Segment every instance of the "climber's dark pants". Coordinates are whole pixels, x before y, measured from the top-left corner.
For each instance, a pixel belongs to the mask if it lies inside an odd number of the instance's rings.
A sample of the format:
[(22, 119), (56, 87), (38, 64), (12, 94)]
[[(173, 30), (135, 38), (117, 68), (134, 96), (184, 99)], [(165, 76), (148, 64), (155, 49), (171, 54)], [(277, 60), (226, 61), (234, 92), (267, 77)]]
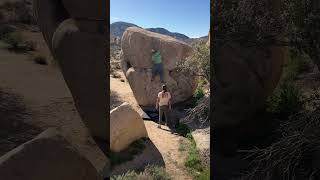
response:
[(158, 73), (160, 77), (160, 81), (163, 82), (163, 67), (162, 63), (158, 63), (160, 64), (154, 64), (152, 70), (152, 79), (154, 79), (154, 78)]
[(159, 125), (161, 125), (161, 120), (162, 122), (163, 113), (165, 116), (165, 120), (167, 124), (168, 120), (168, 105), (162, 105), (164, 106), (159, 106)]

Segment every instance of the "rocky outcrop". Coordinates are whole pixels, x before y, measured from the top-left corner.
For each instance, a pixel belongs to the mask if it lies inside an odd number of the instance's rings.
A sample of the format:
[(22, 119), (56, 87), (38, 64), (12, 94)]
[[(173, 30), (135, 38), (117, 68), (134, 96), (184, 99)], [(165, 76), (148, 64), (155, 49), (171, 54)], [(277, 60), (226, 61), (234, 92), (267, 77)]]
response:
[(125, 32), (123, 36), (121, 45), (123, 54), (123, 58), (121, 60), (121, 66), (128, 81), (135, 97), (139, 105), (146, 106), (154, 106), (158, 93), (161, 89), (161, 86), (158, 75), (155, 80), (151, 82), (152, 62), (152, 57), (151, 49), (159, 49), (161, 53), (164, 70), (164, 80), (173, 98), (173, 103), (180, 102), (185, 100), (191, 97), (196, 87), (196, 78), (190, 73), (183, 73), (178, 71), (177, 63), (186, 59), (191, 54), (192, 50), (190, 46), (171, 37), (147, 31), (143, 29), (135, 27), (130, 27)]
[(129, 104), (125, 102), (125, 103), (116, 108), (111, 111), (110, 112), (110, 150), (114, 151), (115, 152), (119, 152), (124, 149), (128, 147), (131, 143), (139, 139), (144, 137), (148, 137), (148, 136), (144, 122), (137, 111), (135, 111), (133, 107)]
[(35, 18), (43, 35), (45, 40), (55, 59), (58, 60), (61, 71), (75, 102), (76, 107), (84, 123), (88, 128), (93, 136), (97, 138), (109, 141), (109, 132), (107, 127), (106, 110), (108, 106), (107, 95), (107, 67), (105, 62), (106, 58), (106, 39), (103, 33), (104, 24), (103, 21), (106, 17), (106, 1), (93, 1), (85, 0), (80, 2), (75, 0), (50, 1), (34, 0), (33, 3)]
[(69, 180), (73, 179), (94, 180), (101, 180), (103, 179), (91, 163), (83, 156), (62, 136), (54, 129), (48, 129), (33, 139), (21, 145), (0, 157), (0, 175), (1, 179), (12, 180), (53, 180)]

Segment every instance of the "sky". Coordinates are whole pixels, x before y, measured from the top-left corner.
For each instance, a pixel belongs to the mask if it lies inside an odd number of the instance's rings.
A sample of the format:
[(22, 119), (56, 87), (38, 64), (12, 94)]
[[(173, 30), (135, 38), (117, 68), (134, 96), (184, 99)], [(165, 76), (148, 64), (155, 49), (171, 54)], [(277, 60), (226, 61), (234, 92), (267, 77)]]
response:
[(176, 32), (184, 34), (192, 38), (196, 38), (208, 35), (210, 24), (210, 0), (110, 0), (110, 23), (121, 21), (132, 23), (144, 28), (154, 28), (161, 27), (166, 29), (172, 32)]

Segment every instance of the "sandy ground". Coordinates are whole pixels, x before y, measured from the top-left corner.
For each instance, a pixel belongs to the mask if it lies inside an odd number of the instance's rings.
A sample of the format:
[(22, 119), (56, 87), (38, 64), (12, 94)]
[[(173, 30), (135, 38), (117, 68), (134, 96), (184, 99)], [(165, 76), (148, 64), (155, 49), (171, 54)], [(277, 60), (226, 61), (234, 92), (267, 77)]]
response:
[[(121, 164), (117, 166), (112, 170), (112, 174), (120, 174), (125, 172), (129, 170), (139, 170), (148, 164), (157, 164), (165, 167), (167, 172), (173, 179), (178, 180), (185, 180), (192, 179), (189, 175), (184, 166), (187, 154), (184, 152), (179, 151), (179, 144), (183, 141), (187, 141), (187, 139), (183, 137), (170, 133), (168, 127), (162, 125), (162, 129), (157, 128), (157, 123), (150, 121), (144, 121), (148, 134), (150, 141), (147, 146), (143, 153), (135, 157), (132, 161)], [(123, 73), (119, 71), (118, 73), (121, 74), (121, 78), (114, 78), (110, 77), (110, 81), (111, 99), (117, 99), (119, 105), (122, 102), (127, 102), (131, 104), (136, 107), (138, 107), (137, 103), (133, 95), (131, 88), (127, 82), (121, 82), (121, 79), (124, 79)]]
[[(31, 59), (29, 54), (21, 54), (11, 53), (4, 49), (4, 44), (0, 42), (0, 88), (8, 91), (21, 97), (24, 104), (30, 112), (30, 116), (20, 120), (37, 127), (43, 130), (49, 127), (55, 127), (60, 130), (65, 136), (83, 155), (87, 157), (98, 170), (100, 170), (104, 167), (106, 158), (88, 134), (87, 130), (82, 123), (74, 105), (73, 100), (69, 91), (58, 68), (56, 66), (48, 65), (47, 66), (34, 63)], [(49, 56), (46, 48), (41, 47), (44, 43), (41, 33), (31, 33), (32, 36), (29, 36), (32, 40), (37, 42), (39, 48), (37, 53), (40, 53)], [(29, 32), (24, 32), (28, 34)]]

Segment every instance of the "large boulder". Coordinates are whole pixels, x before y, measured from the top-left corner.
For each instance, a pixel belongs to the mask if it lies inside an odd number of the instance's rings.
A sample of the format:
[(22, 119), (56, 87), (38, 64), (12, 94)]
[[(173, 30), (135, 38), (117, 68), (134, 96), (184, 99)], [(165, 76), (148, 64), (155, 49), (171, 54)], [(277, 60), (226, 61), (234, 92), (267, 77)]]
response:
[(164, 80), (173, 97), (173, 103), (180, 102), (185, 100), (191, 97), (196, 87), (196, 78), (190, 73), (182, 73), (178, 71), (177, 63), (186, 59), (192, 52), (192, 48), (185, 43), (168, 36), (152, 32), (136, 27), (127, 28), (122, 37), (121, 45), (123, 56), (121, 60), (121, 66), (128, 81), (135, 97), (139, 105), (144, 106), (154, 106), (158, 92), (161, 91), (159, 76), (156, 77), (155, 81), (151, 82), (152, 62), (152, 56), (151, 49), (159, 49), (161, 53), (164, 69)]
[(119, 152), (124, 149), (128, 147), (131, 143), (139, 139), (144, 137), (148, 137), (148, 136), (145, 125), (143, 120), (138, 113), (134, 109), (131, 105), (125, 102), (123, 104), (116, 108), (111, 111), (110, 112), (110, 150), (115, 152)]
[(75, 102), (76, 107), (84, 123), (88, 128), (95, 139), (104, 140), (106, 143), (109, 139), (109, 136), (106, 110), (108, 106), (107, 83), (106, 48), (107, 43), (104, 31), (104, 21), (107, 17), (106, 10), (106, 1), (93, 1), (85, 0), (80, 2), (75, 0), (33, 0), (34, 15), (39, 27), (50, 50), (55, 59), (58, 60), (63, 76)]
[[(213, 30), (215, 36), (213, 45), (215, 50), (213, 54), (214, 58), (213, 64), (215, 71), (213, 90), (214, 96), (213, 102), (214, 108), (212, 116), (214, 131), (213, 129), (214, 152), (231, 155), (236, 153), (239, 143), (245, 142), (246, 145), (253, 143), (254, 139), (266, 137), (271, 125), (270, 119), (264, 114), (265, 110), (266, 101), (276, 87), (280, 79), (282, 70), (282, 66), (286, 57), (286, 47), (280, 46), (279, 43), (285, 41), (283, 22), (281, 18), (281, 1), (273, 0), (264, 0), (258, 3), (255, 1), (242, 1), (233, 7), (238, 13), (226, 15), (216, 14), (218, 19)], [(231, 26), (224, 25), (230, 23), (234, 18), (252, 25), (249, 29), (243, 28), (241, 23), (235, 23)], [(213, 4), (217, 10), (232, 8), (218, 2)]]
[(0, 178), (6, 180), (45, 180), (69, 180), (73, 179), (92, 180), (101, 180), (103, 179), (91, 163), (83, 156), (62, 136), (54, 129), (48, 129), (33, 139), (21, 145), (0, 157)]
[(260, 49), (255, 47), (249, 48), (235, 43), (226, 45), (220, 51), (218, 60), (215, 65), (216, 79), (215, 78), (216, 85), (214, 103), (215, 101), (215, 109), (213, 115), (215, 125), (215, 128), (230, 126), (237, 126), (241, 123), (254, 117), (256, 113), (264, 109), (264, 105), (268, 96), (270, 96), (277, 85), (280, 78), (285, 57), (285, 48), (283, 47), (271, 46)]

